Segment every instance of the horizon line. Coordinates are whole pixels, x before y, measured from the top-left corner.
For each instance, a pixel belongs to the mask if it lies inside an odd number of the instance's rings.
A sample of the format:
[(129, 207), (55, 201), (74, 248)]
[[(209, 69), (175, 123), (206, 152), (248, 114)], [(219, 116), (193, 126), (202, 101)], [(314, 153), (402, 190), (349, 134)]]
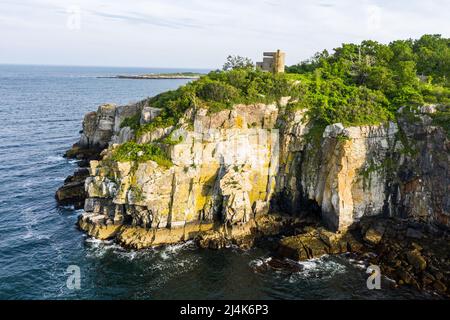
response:
[(192, 69), (203, 70), (213, 70), (220, 69), (220, 67), (212, 68), (214, 67), (159, 67), (143, 66), (121, 65), (93, 65), (71, 64), (58, 64), (36, 63), (18, 63), (0, 62), (0, 65), (5, 66), (37, 66), (60, 67), (93, 67), (116, 68), (129, 68), (152, 69), (184, 69), (188, 70)]

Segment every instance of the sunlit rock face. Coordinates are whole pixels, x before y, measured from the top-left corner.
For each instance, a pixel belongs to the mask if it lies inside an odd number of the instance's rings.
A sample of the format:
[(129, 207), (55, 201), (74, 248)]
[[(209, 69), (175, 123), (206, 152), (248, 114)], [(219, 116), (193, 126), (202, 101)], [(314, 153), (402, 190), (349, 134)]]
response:
[[(325, 226), (334, 231), (346, 229), (365, 216), (381, 215), (419, 218), (449, 226), (448, 173), (448, 140), (443, 132), (424, 120), (416, 124), (391, 122), (374, 126), (346, 127), (338, 123), (327, 126), (316, 138), (312, 136), (313, 129), (304, 110), (285, 112), (289, 97), (276, 104), (236, 105), (232, 108), (210, 115), (206, 109), (189, 109), (175, 126), (157, 129), (137, 136), (131, 128), (120, 125), (127, 116), (139, 115), (141, 124), (150, 123), (159, 111), (143, 102), (128, 106), (101, 106), (97, 112), (86, 115), (83, 125), (82, 141), (104, 147), (101, 160), (90, 162), (90, 176), (86, 179), (85, 189), (88, 196), (79, 226), (92, 236), (104, 239), (114, 237), (123, 245), (139, 248), (191, 239), (205, 232), (220, 232), (215, 238), (246, 236), (254, 230), (256, 216), (270, 214), (277, 211), (298, 215), (317, 209)], [(171, 160), (171, 166), (162, 166), (153, 161), (137, 162), (116, 162), (112, 156), (117, 145), (133, 140), (139, 143), (154, 143), (159, 145)], [(405, 154), (405, 144), (413, 140), (419, 152)], [(168, 137), (175, 143), (165, 143)]]
[(387, 171), (382, 167), (388, 164), (390, 154), (396, 147), (397, 126), (393, 123), (376, 126), (345, 127), (339, 123), (327, 126), (319, 139), (308, 138), (309, 127), (302, 111), (297, 111), (284, 120), (281, 126), (280, 171), (277, 177), (277, 188), (279, 199), (282, 203), (281, 209), (294, 213), (307, 210), (312, 204), (320, 208), (323, 221), (331, 230), (340, 230), (345, 229), (364, 215), (376, 215), (382, 213), (385, 202), (385, 186), (387, 178)]
[(321, 209), (324, 222), (329, 228), (336, 230), (345, 229), (363, 216), (379, 215), (383, 210), (385, 198), (385, 187), (388, 173), (387, 168), (390, 164), (390, 153), (395, 147), (395, 138), (397, 131), (396, 125), (390, 122), (386, 125), (354, 127), (344, 128), (336, 125), (327, 127), (323, 135), (321, 143), (317, 150), (307, 149), (305, 153), (301, 171), (302, 181), (301, 185), (307, 198), (316, 200)]
[[(167, 167), (159, 166), (156, 162), (150, 161), (136, 163), (112, 161), (112, 154), (115, 147), (114, 143), (104, 152), (102, 161), (91, 161), (90, 177), (86, 179), (85, 189), (88, 195), (83, 216), (80, 220), (80, 226), (93, 236), (108, 237), (114, 236), (123, 238), (124, 228), (119, 227), (100, 232), (101, 228), (91, 228), (92, 224), (111, 226), (128, 226), (125, 228), (139, 228), (159, 230), (164, 229), (190, 228), (194, 225), (238, 225), (248, 223), (258, 211), (267, 211), (268, 204), (275, 185), (275, 178), (278, 168), (278, 130), (274, 128), (276, 122), (278, 109), (276, 105), (259, 104), (250, 106), (238, 105), (230, 110), (225, 110), (210, 116), (205, 109), (189, 110), (176, 128), (161, 128), (157, 137), (149, 135), (138, 137), (137, 143), (145, 143), (169, 136), (178, 143), (162, 145), (174, 165)], [(134, 137), (129, 128), (120, 128), (115, 137), (115, 142), (125, 142), (125, 136)], [(148, 240), (136, 242), (138, 247), (159, 244), (163, 240), (153, 241)], [(194, 237), (198, 232), (183, 234), (184, 240)], [(135, 246), (127, 230), (127, 245)], [(138, 232), (140, 237), (149, 237), (153, 233)], [(174, 238), (164, 238), (181, 240), (178, 236)], [(152, 112), (143, 108), (142, 112)], [(191, 125), (185, 125), (189, 120)]]
[(429, 107), (423, 107), (415, 120), (411, 121), (399, 113), (398, 123), (390, 122), (375, 126), (345, 127), (341, 124), (333, 124), (326, 127), (320, 139), (314, 141), (308, 137), (309, 127), (303, 111), (292, 113), (282, 118), (280, 126), (280, 161), (275, 194), (279, 204), (278, 208), (292, 213), (296, 213), (313, 208), (319, 210), (324, 224), (332, 230), (344, 230), (365, 216), (383, 215), (407, 218), (424, 221), (446, 227), (450, 227), (450, 181), (449, 170), (450, 164), (449, 141), (443, 129), (433, 125), (428, 113), (434, 110)]

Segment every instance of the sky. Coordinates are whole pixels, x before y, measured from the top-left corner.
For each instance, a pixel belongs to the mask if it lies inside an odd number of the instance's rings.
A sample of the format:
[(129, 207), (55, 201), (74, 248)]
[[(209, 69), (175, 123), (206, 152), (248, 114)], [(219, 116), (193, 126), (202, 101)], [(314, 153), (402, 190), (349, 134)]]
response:
[(291, 0), (69, 0), (0, 0), (0, 63), (25, 64), (121, 66), (191, 68), (220, 68), (228, 55), (240, 55), (249, 57), (254, 61), (260, 61), (263, 51), (273, 51), (279, 49), (286, 52), (286, 64), (290, 65), (309, 58), (315, 53), (324, 49), (330, 50), (344, 43), (357, 43), (368, 38), (385, 43), (398, 39), (417, 38), (424, 34), (441, 34), (446, 37), (450, 37), (450, 0), (444, 0)]

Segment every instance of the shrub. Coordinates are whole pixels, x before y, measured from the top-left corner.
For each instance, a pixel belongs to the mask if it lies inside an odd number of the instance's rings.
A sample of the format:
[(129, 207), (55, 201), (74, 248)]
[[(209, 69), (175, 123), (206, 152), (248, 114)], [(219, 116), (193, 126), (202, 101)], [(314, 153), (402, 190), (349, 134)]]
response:
[(433, 114), (431, 114), (433, 120), (433, 124), (439, 126), (440, 126), (444, 129), (446, 133), (448, 138), (450, 139), (450, 108), (449, 106), (446, 106), (442, 107)]
[(150, 123), (135, 128), (137, 136), (139, 136), (146, 132), (150, 132), (156, 129), (176, 125), (187, 109), (193, 106), (207, 108), (211, 114), (232, 107), (233, 104), (242, 103), (273, 103), (283, 96), (292, 95), (297, 94), (292, 89), (292, 81), (284, 74), (273, 75), (272, 73), (265, 72), (248, 68), (238, 68), (227, 71), (213, 71), (197, 80), (189, 83), (175, 90), (165, 92), (149, 99), (147, 103), (153, 107), (162, 109), (161, 114)]
[(112, 160), (120, 162), (145, 162), (150, 160), (155, 161), (159, 165), (164, 167), (168, 167), (172, 166), (172, 163), (162, 149), (155, 145), (151, 144), (138, 144), (134, 142), (130, 141), (120, 145), (113, 150)]
[(140, 114), (136, 114), (136, 115), (128, 117), (127, 117), (121, 122), (120, 127), (121, 128), (125, 127), (129, 127), (134, 130), (136, 130), (140, 125)]
[[(374, 41), (364, 41), (360, 44), (344, 44), (340, 47), (335, 49), (333, 55), (327, 52), (317, 53), (313, 58), (285, 69), (289, 72), (312, 77), (319, 74), (322, 80), (335, 82), (336, 78), (340, 79), (343, 85), (352, 87), (356, 90), (361, 87), (372, 89), (377, 96), (385, 95), (388, 102), (388, 110), (392, 113), (404, 105), (419, 105), (426, 102), (448, 103), (449, 95), (444, 93), (450, 89), (450, 39), (443, 38), (439, 35), (424, 35), (419, 40), (394, 41), (387, 45), (381, 44)], [(335, 95), (331, 90), (324, 93), (331, 101)], [(349, 105), (343, 103), (344, 109)], [(427, 82), (426, 86), (423, 82), (425, 78)]]

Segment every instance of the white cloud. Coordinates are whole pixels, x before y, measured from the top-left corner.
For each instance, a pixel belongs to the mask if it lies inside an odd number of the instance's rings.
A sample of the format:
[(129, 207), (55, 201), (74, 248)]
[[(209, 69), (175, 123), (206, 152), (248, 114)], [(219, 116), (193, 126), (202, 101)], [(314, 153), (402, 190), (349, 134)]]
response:
[[(309, 57), (317, 51), (338, 46), (343, 42), (359, 42), (365, 38), (385, 42), (401, 38), (416, 38), (425, 33), (439, 33), (449, 36), (450, 22), (447, 16), (450, 11), (450, 3), (445, 0), (424, 1), (326, 0), (316, 1), (262, 0), (145, 0), (122, 1), (78, 0), (69, 1), (64, 4), (56, 0), (8, 0), (0, 2), (0, 62), (11, 63), (39, 63), (62, 64), (163, 66), (182, 67), (219, 67), (228, 54), (239, 54), (258, 59), (262, 51), (280, 48), (287, 52), (287, 62), (291, 64)], [(77, 5), (81, 10), (81, 28), (67, 28), (69, 16), (67, 8)]]

